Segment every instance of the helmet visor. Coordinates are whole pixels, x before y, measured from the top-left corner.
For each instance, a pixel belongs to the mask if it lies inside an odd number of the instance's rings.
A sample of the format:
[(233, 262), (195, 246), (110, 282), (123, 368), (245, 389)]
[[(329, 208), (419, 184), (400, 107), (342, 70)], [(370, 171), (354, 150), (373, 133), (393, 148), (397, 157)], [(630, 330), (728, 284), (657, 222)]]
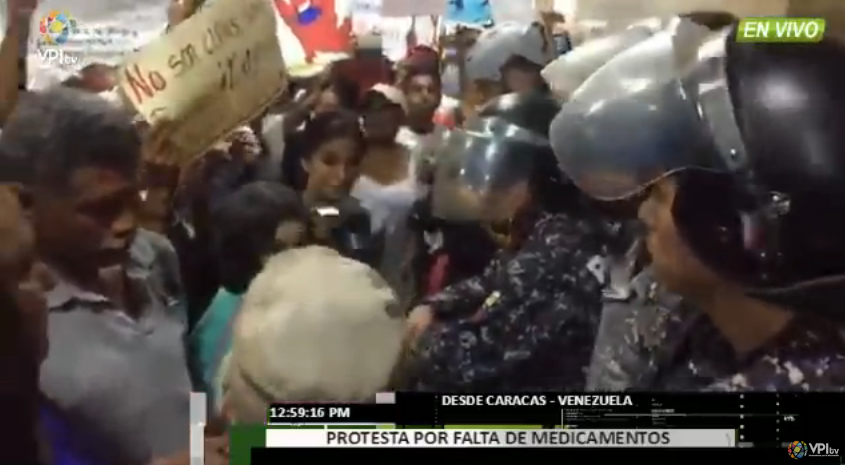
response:
[(529, 178), (533, 161), (530, 155), (520, 153), (530, 142), (531, 133), (493, 118), (473, 121), (470, 126), (474, 129), (454, 130), (446, 133), (440, 141), (432, 191), (433, 215), (444, 219), (455, 221), (493, 221), (501, 219), (503, 204), (512, 187)]
[(687, 22), (676, 22), (675, 26), (660, 32), (619, 54), (590, 77), (574, 94), (553, 121), (550, 128), (551, 143), (561, 169), (585, 193), (600, 200), (618, 200), (634, 196), (656, 181), (678, 170), (693, 166), (702, 166), (699, 159), (708, 147), (708, 138), (704, 136), (695, 98), (687, 93), (681, 78), (684, 69), (696, 55), (705, 29)]

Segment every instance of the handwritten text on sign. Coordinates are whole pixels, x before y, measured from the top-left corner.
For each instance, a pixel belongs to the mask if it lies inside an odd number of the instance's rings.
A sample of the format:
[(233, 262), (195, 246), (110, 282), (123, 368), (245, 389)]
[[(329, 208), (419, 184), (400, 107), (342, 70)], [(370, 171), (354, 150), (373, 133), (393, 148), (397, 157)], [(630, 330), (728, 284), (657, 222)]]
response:
[(120, 73), (120, 85), (125, 96), (150, 123), (166, 118), (173, 121), (176, 126), (172, 141), (179, 153), (174, 155), (182, 162), (201, 153), (238, 126), (254, 117), (275, 100), (286, 87), (286, 73), (276, 33), (276, 15), (272, 4), (267, 0), (220, 0), (190, 18), (172, 31), (127, 59)]

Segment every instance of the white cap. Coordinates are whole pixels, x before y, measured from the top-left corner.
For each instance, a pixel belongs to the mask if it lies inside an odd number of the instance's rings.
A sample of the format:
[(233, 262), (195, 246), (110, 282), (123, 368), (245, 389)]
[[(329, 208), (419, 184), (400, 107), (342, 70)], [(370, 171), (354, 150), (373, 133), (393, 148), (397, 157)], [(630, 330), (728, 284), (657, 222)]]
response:
[(287, 251), (272, 257), (247, 290), (234, 330), (232, 351), (225, 383), (227, 402), (235, 419), (241, 422), (265, 420), (267, 404), (273, 401), (358, 401), (370, 399), (387, 385), (400, 356), (405, 326), (404, 319), (390, 314), (396, 303), (395, 295), (378, 273), (365, 264), (343, 257), (332, 249), (313, 246)]
[[(535, 64), (544, 65), (549, 62), (550, 57), (546, 49), (546, 40), (541, 29), (535, 25), (528, 25), (520, 23), (507, 22), (498, 24), (482, 33), (468, 52), (466, 60), (466, 67), (467, 77), (471, 80), (484, 80), (499, 81), (501, 77), (501, 68), (512, 56), (520, 56)], [(552, 43), (547, 47), (553, 47)]]
[(371, 87), (368, 92), (374, 92), (382, 95), (390, 102), (400, 106), (405, 110), (407, 103), (404, 92), (397, 87), (382, 83), (378, 83)]

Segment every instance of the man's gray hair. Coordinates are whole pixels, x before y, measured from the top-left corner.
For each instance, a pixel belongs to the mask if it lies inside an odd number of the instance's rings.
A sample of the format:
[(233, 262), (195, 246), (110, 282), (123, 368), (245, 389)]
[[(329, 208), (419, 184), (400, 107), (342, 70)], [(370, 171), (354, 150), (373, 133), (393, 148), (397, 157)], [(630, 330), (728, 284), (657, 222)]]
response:
[(82, 167), (93, 166), (112, 169), (125, 176), (134, 176), (140, 160), (140, 137), (133, 124), (131, 115), (95, 94), (63, 87), (56, 87), (43, 92), (28, 94), (22, 97), (0, 136), (0, 182), (11, 182), (30, 185), (36, 182), (44, 182), (57, 187), (65, 185), (74, 171)]
[(343, 257), (333, 250), (312, 246), (283, 252), (270, 259), (263, 270), (253, 281), (245, 296), (234, 328), (232, 352), (223, 382), (232, 415), (241, 423), (266, 420), (267, 404), (273, 401), (360, 401), (373, 399), (377, 392), (387, 387), (402, 352), (404, 333), (404, 318), (391, 315), (391, 308), (395, 303), (394, 293), (372, 268), (362, 263)]

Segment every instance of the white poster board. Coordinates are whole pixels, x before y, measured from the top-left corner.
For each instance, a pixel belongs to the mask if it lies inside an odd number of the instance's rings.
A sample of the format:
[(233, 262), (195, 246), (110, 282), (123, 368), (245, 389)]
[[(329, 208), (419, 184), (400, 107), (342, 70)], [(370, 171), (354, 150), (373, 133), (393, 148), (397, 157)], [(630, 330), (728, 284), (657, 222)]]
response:
[(522, 24), (531, 24), (539, 19), (539, 14), (533, 1), (501, 0), (489, 0), (492, 16), (495, 23), (514, 22)]
[[(611, 23), (631, 21), (651, 17), (665, 17), (693, 11), (726, 11), (741, 16), (753, 16), (784, 15), (787, 11), (789, 0), (686, 0), (682, 2), (675, 0), (577, 0), (576, 13), (578, 21), (589, 20), (599, 20)], [(806, 2), (812, 2), (812, 0), (802, 0)]]
[[(309, 60), (308, 51), (311, 47), (304, 43), (315, 40), (319, 43), (331, 36), (336, 36), (337, 31), (349, 29), (348, 24), (353, 11), (357, 9), (374, 9), (373, 4), (378, 8), (374, 10), (378, 15), (381, 5), (381, 0), (267, 0), (273, 2), (277, 20), (276, 33), (289, 74), (295, 77), (306, 77), (321, 72), (329, 63), (349, 56), (348, 50), (338, 50), (335, 46), (333, 50), (322, 50)], [(283, 17), (282, 12), (292, 7), (297, 10), (309, 6), (318, 6), (322, 14), (317, 19), (302, 27), (291, 17)], [(222, 0), (205, 0), (205, 9)], [(322, 45), (336, 45), (323, 43), (316, 46), (322, 49)]]
[[(445, 15), (447, 8), (448, 0), (383, 0), (382, 6), (381, 15), (385, 17), (404, 17), (434, 15)], [(510, 0), (514, 2), (519, 0)]]
[(165, 119), (173, 121), (175, 130), (171, 140), (176, 150), (173, 156), (178, 163), (184, 163), (205, 150), (238, 126), (251, 119), (276, 100), (286, 87), (287, 74), (276, 33), (276, 19), (273, 4), (266, 0), (219, 0), (211, 6), (200, 11), (173, 30), (129, 57), (119, 71), (119, 86), (124, 96), (150, 124)]

